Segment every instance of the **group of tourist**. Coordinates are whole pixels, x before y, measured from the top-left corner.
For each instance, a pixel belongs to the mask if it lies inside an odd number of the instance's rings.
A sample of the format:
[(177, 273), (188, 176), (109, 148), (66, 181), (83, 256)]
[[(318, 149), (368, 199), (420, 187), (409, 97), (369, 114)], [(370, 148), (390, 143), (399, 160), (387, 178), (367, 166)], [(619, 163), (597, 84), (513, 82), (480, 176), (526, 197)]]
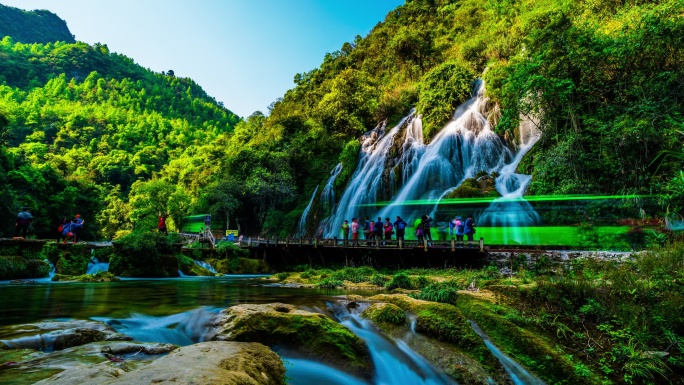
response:
[[(61, 242), (65, 243), (69, 242), (77, 243), (80, 238), (80, 234), (84, 224), (84, 220), (81, 218), (80, 214), (76, 214), (74, 218), (70, 220), (63, 216), (59, 222), (57, 228), (57, 243)], [(17, 238), (26, 238), (28, 230), (33, 219), (33, 217), (28, 208), (23, 207), (16, 217), (14, 237)]]
[[(352, 218), (351, 223), (347, 220), (342, 223), (341, 228), (344, 242), (348, 243), (350, 233), (352, 244), (358, 247), (362, 232), (365, 240), (392, 240), (396, 232), (396, 240), (404, 240), (407, 223), (398, 215), (393, 223), (388, 216), (384, 221), (379, 216), (375, 222), (366, 216), (362, 225), (359, 221), (359, 218)], [(464, 222), (461, 216), (457, 216), (449, 222), (449, 232), (451, 237), (456, 240), (458, 246), (464, 246), (464, 236), (466, 236), (471, 246), (475, 232), (475, 224), (470, 214)], [(433, 220), (427, 213), (414, 221), (414, 229), (417, 240), (421, 243), (426, 242), (431, 246), (433, 245), (431, 230)]]
[(366, 216), (362, 227), (359, 222), (359, 218), (352, 218), (351, 225), (346, 219), (341, 226), (344, 242), (349, 241), (349, 235), (351, 232), (353, 245), (357, 245), (362, 231), (366, 240), (391, 240), (393, 235), (397, 233), (397, 239), (403, 239), (407, 225), (400, 216), (397, 216), (395, 222), (392, 222), (388, 216), (384, 221), (379, 216), (375, 222)]
[(85, 221), (81, 218), (80, 214), (76, 214), (74, 218), (70, 220), (65, 217), (62, 218), (58, 226), (58, 233), (57, 242), (63, 242), (65, 245), (68, 241), (76, 244), (80, 238), (80, 234), (82, 230)]

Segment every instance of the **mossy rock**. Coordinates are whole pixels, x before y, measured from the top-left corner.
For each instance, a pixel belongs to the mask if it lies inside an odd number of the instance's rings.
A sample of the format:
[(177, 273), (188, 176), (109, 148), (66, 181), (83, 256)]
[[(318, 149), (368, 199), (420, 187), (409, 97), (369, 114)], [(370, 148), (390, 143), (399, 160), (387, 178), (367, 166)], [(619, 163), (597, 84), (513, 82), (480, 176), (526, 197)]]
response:
[(121, 280), (113, 274), (107, 271), (108, 272), (99, 272), (93, 275), (91, 274), (85, 274), (76, 276), (72, 276), (60, 274), (55, 274), (52, 279), (52, 281), (59, 281), (63, 282), (67, 281), (84, 282), (117, 282)]
[(477, 181), (473, 178), (468, 178), (463, 181), (459, 186), (448, 194), (447, 198), (476, 198), (483, 197), (486, 195), (481, 191), (480, 186)]
[(215, 276), (215, 274), (208, 270), (202, 267), (195, 263), (193, 259), (181, 254), (176, 255), (178, 262), (178, 267), (181, 272), (185, 275), (190, 276)]
[(384, 330), (390, 329), (395, 326), (400, 326), (406, 324), (406, 316), (405, 311), (393, 304), (387, 303), (374, 303), (363, 311), (362, 316), (372, 321)]
[(12, 255), (10, 256), (0, 256), (0, 280), (21, 279), (48, 277), (50, 270), (49, 265), (44, 261), (40, 259), (29, 259), (16, 255)]
[[(415, 331), (438, 341), (449, 343), (459, 351), (468, 356), (464, 361), (471, 359), (479, 365), (497, 381), (502, 381), (505, 377), (503, 369), (498, 361), (491, 353), (482, 340), (473, 330), (470, 324), (458, 308), (452, 305), (425, 301), (412, 298), (405, 294), (381, 294), (368, 298), (369, 300), (392, 304), (404, 311), (412, 313), (416, 316), (415, 321)], [(482, 383), (483, 377), (476, 368), (468, 368), (467, 366), (450, 364), (449, 374), (461, 383)], [(392, 329), (383, 329), (390, 332)], [(382, 322), (378, 326), (383, 327)]]
[(575, 369), (575, 365), (580, 362), (563, 351), (561, 346), (550, 336), (545, 336), (544, 332), (530, 325), (517, 325), (506, 317), (505, 305), (498, 304), (470, 295), (462, 295), (457, 303), (458, 308), (470, 319), (474, 321), (500, 350), (533, 373), (548, 383), (559, 384), (600, 384), (600, 376), (593, 373), (588, 376), (582, 376)]
[(371, 378), (373, 371), (369, 350), (364, 341), (345, 327), (321, 314), (295, 309), (292, 305), (274, 303), (259, 305), (247, 304), (237, 305), (220, 312), (213, 323), (215, 330), (211, 340), (228, 340), (250, 342), (259, 342), (269, 346), (284, 346), (341, 368), (346, 371), (365, 378)]
[(217, 272), (224, 274), (265, 274), (269, 272), (269, 265), (264, 261), (259, 259), (243, 258), (231, 259), (209, 259), (205, 261), (212, 265)]

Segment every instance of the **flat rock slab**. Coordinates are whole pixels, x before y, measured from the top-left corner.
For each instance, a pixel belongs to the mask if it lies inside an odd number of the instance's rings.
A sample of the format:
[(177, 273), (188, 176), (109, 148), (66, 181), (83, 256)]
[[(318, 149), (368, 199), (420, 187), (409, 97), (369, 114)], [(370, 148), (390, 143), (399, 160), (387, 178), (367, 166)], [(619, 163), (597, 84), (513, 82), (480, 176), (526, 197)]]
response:
[(130, 371), (123, 370), (110, 361), (93, 365), (78, 365), (37, 383), (34, 385), (89, 385), (93, 384), (112, 385), (186, 384), (191, 385), (258, 385), (280, 385), (284, 383), (285, 368), (279, 356), (263, 345), (256, 343), (213, 341), (177, 348), (169, 354), (143, 366)]

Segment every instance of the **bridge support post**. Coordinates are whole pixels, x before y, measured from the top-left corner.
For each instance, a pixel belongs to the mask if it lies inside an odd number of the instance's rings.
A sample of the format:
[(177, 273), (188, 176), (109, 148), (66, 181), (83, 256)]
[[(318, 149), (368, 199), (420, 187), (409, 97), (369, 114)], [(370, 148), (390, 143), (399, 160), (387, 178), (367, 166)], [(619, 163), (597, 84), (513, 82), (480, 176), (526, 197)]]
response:
[(316, 238), (314, 238), (314, 248), (317, 248), (318, 244), (318, 239)]
[(379, 241), (377, 237), (375, 239), (375, 243), (376, 249), (379, 249)]
[(299, 239), (299, 246), (301, 247), (303, 243), (303, 240), (301, 236)]
[(428, 243), (426, 239), (424, 239), (424, 251), (427, 252), (428, 250)]
[(452, 237), (451, 242), (451, 251), (454, 252), (455, 250), (455, 241)]
[(251, 247), (252, 245), (252, 239), (251, 235), (248, 239), (248, 247)]
[(480, 252), (484, 252), (484, 241), (482, 236), (479, 241)]
[(289, 248), (289, 238), (290, 237), (286, 238), (286, 248)]
[(403, 247), (403, 241), (400, 237), (400, 239), (398, 239), (398, 243), (399, 249), (402, 249)]

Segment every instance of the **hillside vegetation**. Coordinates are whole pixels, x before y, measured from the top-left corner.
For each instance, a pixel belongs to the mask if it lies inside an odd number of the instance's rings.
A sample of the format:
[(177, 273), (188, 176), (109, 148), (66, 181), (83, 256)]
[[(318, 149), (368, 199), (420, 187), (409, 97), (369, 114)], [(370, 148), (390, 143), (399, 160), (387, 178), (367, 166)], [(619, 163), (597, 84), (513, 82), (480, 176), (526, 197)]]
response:
[[(335, 186), (340, 193), (355, 167), (360, 135), (385, 119), (392, 125), (415, 106), (423, 117), (425, 138), (429, 139), (447, 122), (455, 107), (469, 97), (472, 80), (484, 77), (488, 95), (500, 112), (492, 122), (501, 136), (514, 137), (521, 114), (533, 114), (541, 119), (542, 139), (521, 163), (521, 171), (534, 175), (528, 194), (658, 194), (661, 198), (659, 211), (647, 215), (672, 215), (684, 212), (682, 161), (684, 78), (684, 4), (680, 1), (582, 1), (544, 0), (478, 1), (414, 0), (394, 10), (365, 37), (358, 37), (325, 56), (320, 67), (294, 76), (295, 86), (265, 112), (256, 112), (242, 121), (218, 104), (190, 80), (145, 71), (126, 57), (108, 52), (106, 45), (52, 43), (27, 45), (4, 39), (0, 53), (3, 57), (1, 68), (0, 112), (7, 117), (7, 146), (3, 158), (5, 196), (4, 217), (26, 203), (48, 221), (78, 208), (99, 220), (91, 229), (107, 237), (132, 228), (134, 223), (152, 227), (156, 211), (170, 211), (173, 226), (184, 213), (211, 212), (230, 228), (253, 234), (291, 235), (312, 191), (327, 180), (330, 170), (340, 161), (345, 166)], [(319, 220), (327, 213), (317, 212), (310, 217)]]
[(75, 43), (74, 37), (69, 30), (65, 21), (61, 19), (55, 14), (45, 10), (26, 11), (16, 8), (7, 6), (0, 4), (0, 37), (7, 36), (11, 36), (18, 41), (26, 43), (45, 43), (59, 41), (70, 43)]

